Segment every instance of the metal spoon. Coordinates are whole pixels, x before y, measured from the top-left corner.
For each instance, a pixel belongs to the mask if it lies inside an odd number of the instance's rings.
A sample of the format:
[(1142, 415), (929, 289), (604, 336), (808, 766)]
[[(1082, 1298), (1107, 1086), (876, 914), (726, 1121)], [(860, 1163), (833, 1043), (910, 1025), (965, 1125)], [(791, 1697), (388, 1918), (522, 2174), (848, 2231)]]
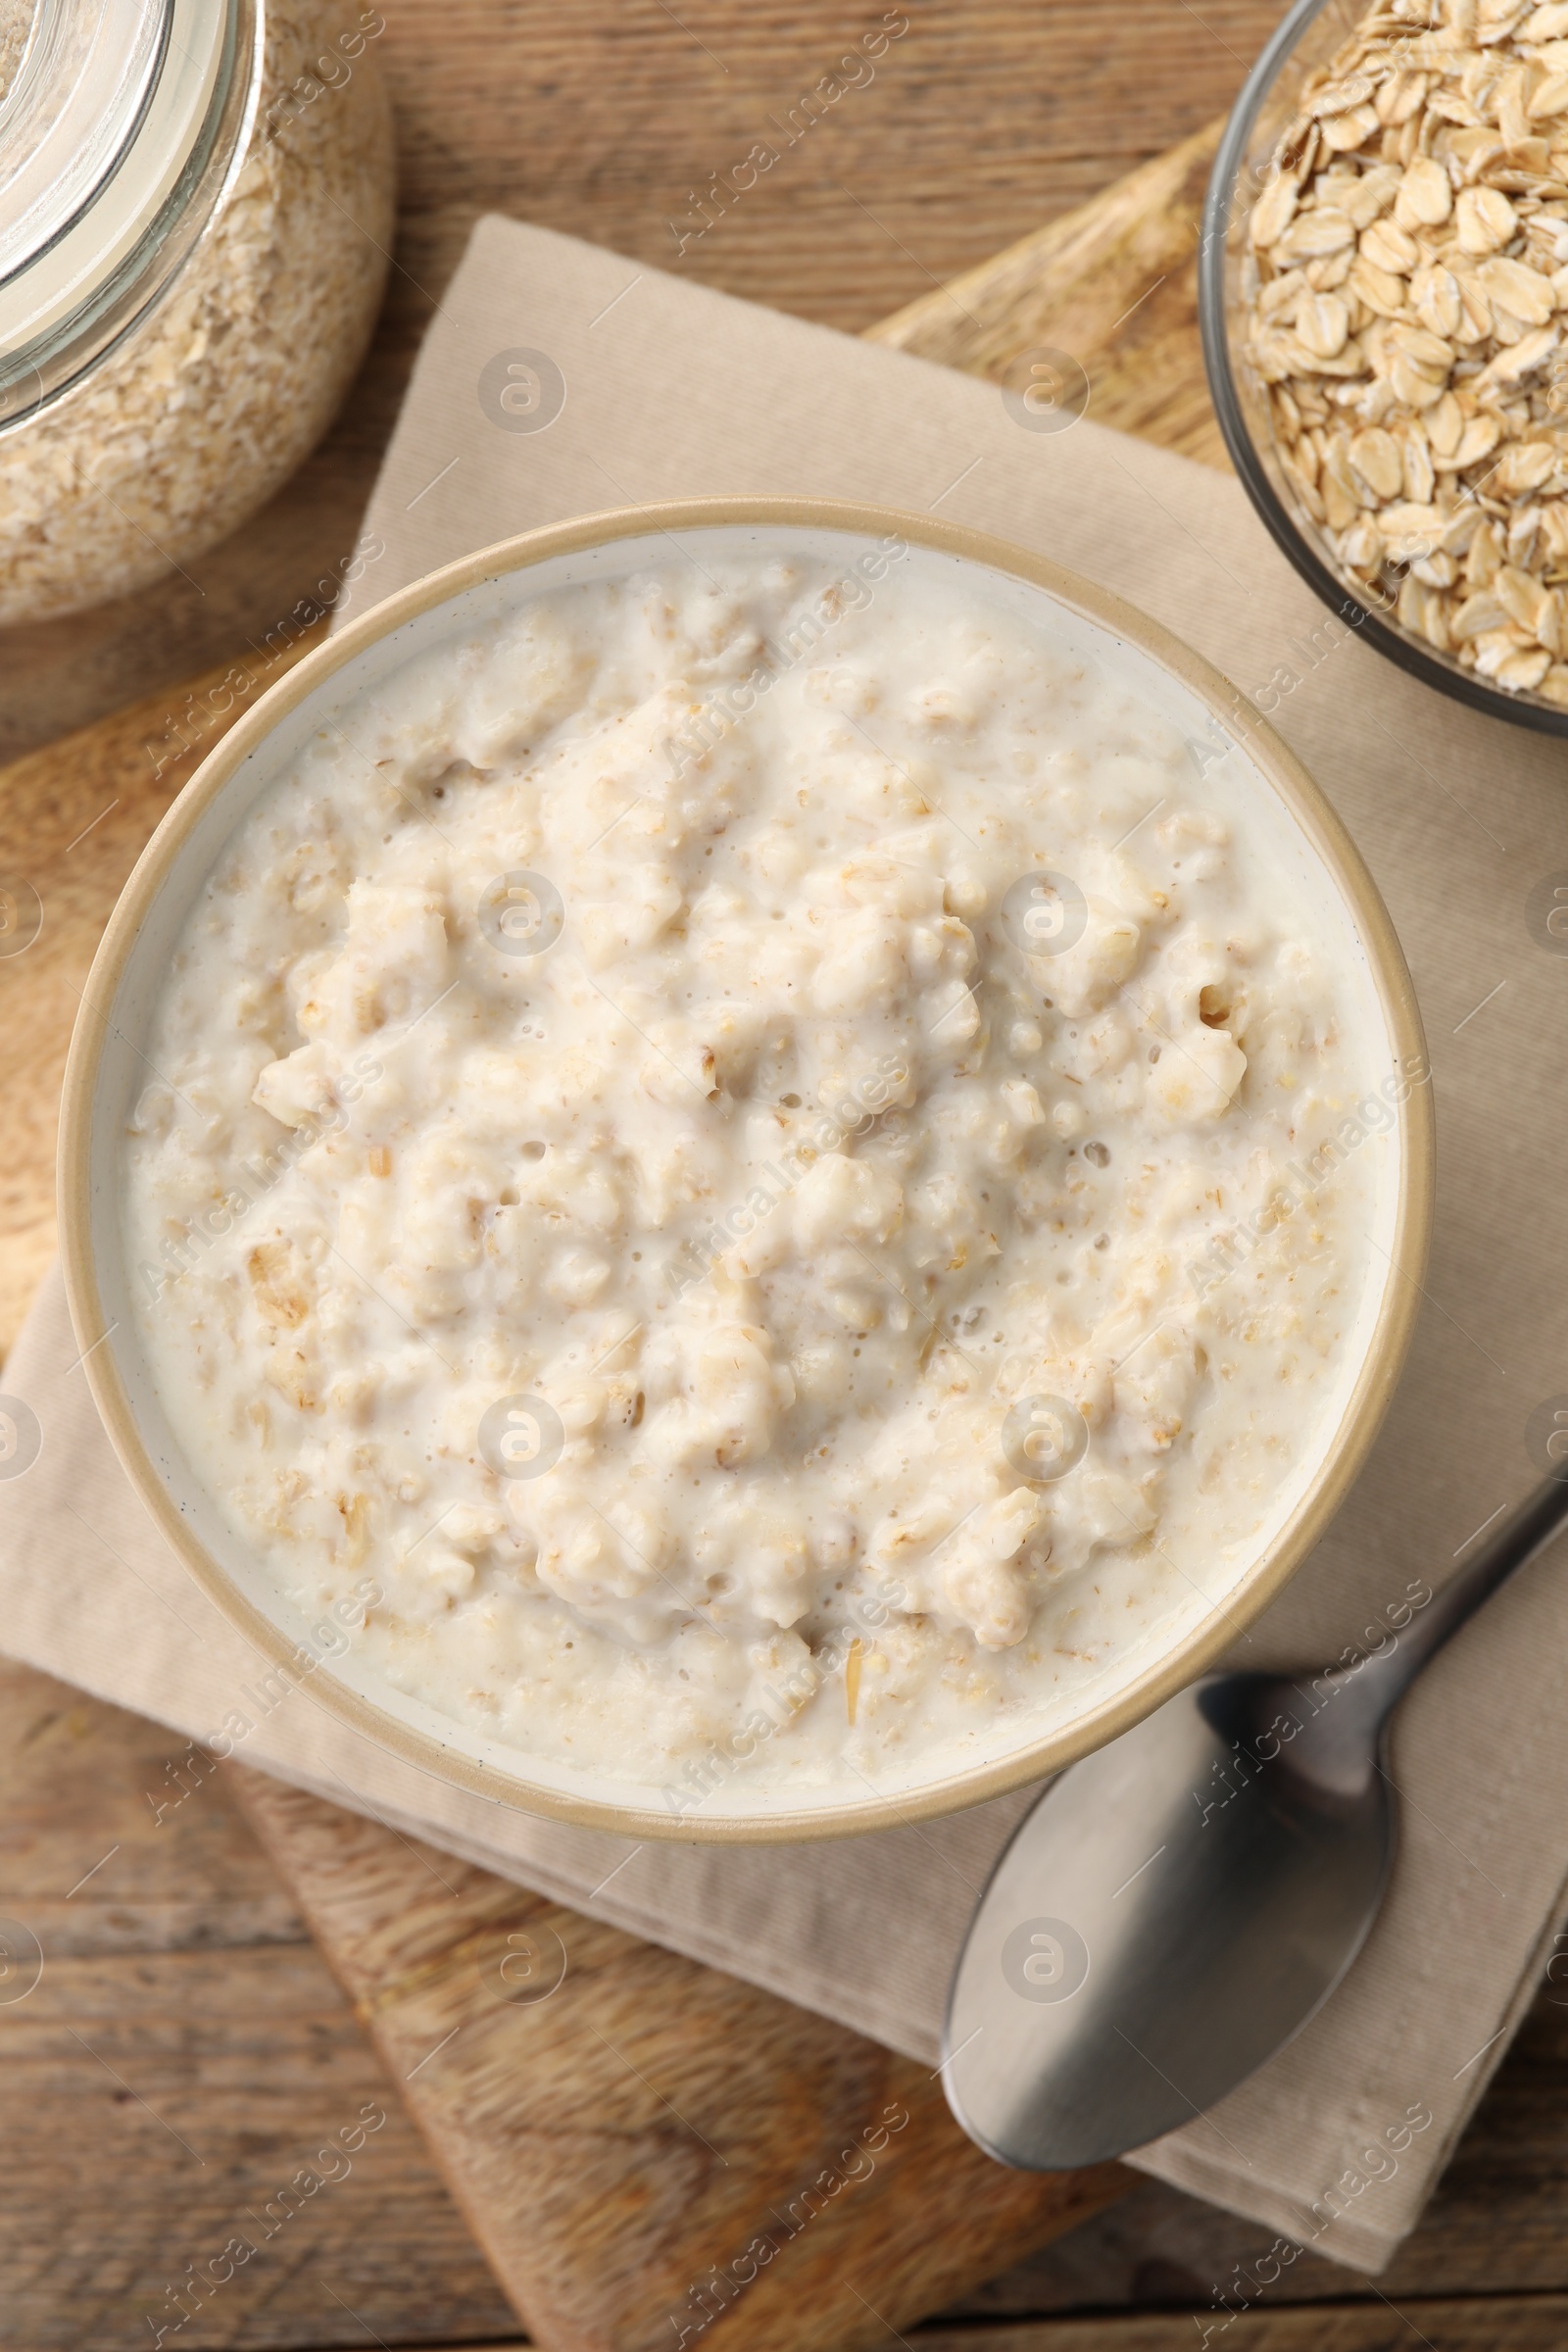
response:
[(1046, 2171), (1086, 2165), (1145, 2144), (1213, 2106), (1295, 2035), (1347, 1974), (1382, 1903), (1396, 1844), (1396, 1803), (1383, 1764), (1391, 1714), (1412, 1682), (1451, 1635), (1568, 1522), (1568, 1462), (1488, 1540), (1469, 1565), (1361, 1664), (1310, 1678), (1235, 1673), (1207, 1677), (1055, 1780), (1014, 1834), (979, 1901), (951, 1984), (942, 2074), (956, 2119), (989, 2154), (1014, 2167)]

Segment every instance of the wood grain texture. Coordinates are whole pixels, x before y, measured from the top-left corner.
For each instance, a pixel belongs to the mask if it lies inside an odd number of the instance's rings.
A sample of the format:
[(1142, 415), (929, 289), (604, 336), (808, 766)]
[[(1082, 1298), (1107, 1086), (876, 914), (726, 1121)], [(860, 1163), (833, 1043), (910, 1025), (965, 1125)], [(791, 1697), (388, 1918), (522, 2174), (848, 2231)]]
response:
[[(1310, 2325), (1299, 2313), (1253, 2324), (1239, 2321), (1227, 2335), (1210, 2339), (1231, 2352), (1418, 2352), (1422, 2345), (1444, 2352), (1559, 2352), (1568, 2338), (1568, 2298), (1503, 2301), (1488, 2298), (1462, 2302), (1415, 2301), (1392, 2314), (1375, 2303), (1349, 2305), (1312, 2315)], [(1201, 2352), (1188, 2314), (1131, 2320), (1102, 2317), (1019, 2325), (994, 2330), (945, 2327), (920, 2328), (906, 2340), (923, 2352)], [(515, 2345), (468, 2345), (431, 2348), (431, 2352), (515, 2352)]]
[(1032, 352), (1046, 348), (1079, 362), (1090, 381), (1089, 416), (1217, 466), (1229, 464), (1205, 386), (1198, 339), (1197, 256), (1207, 176), (1223, 122), (1222, 117), (1102, 193), (944, 287), (932, 290), (866, 332), (867, 338), (990, 378), (1009, 381)]
[[(225, 1795), (225, 1775), (192, 1776), (186, 1742), (169, 1731), (0, 1659), (0, 1912), (29, 1930), (44, 1949), (42, 1979), (19, 1999), (25, 1979), (0, 1978), (0, 2343), (7, 2352), (147, 2352), (158, 2327), (178, 2321), (177, 2284), (242, 2232), (258, 2249), (219, 2292), (183, 2300), (192, 2317), (165, 2341), (179, 2349), (368, 2343), (373, 2334), (399, 2346), (517, 2332), (516, 2323), (291, 1899)], [(387, 2116), (339, 2179), (281, 2208), (277, 2193), (318, 2158), (368, 2102)]]
[(1568, 2296), (1453, 2300), (1410, 2299), (1396, 2306), (1383, 2299), (1235, 2316), (1226, 2328), (1223, 2313), (1204, 2322), (1214, 2329), (1206, 2339), (1196, 2331), (1192, 2314), (1035, 2323), (988, 2329), (941, 2327), (918, 2332), (919, 2352), (1200, 2352), (1204, 2341), (1231, 2352), (1418, 2352), (1423, 2345), (1430, 2352), (1561, 2352), (1568, 2339)]
[[(1392, 2313), (1375, 2301), (1305, 2314), (1287, 2314), (1234, 2323), (1230, 2332), (1209, 2339), (1233, 2352), (1418, 2352), (1423, 2345), (1438, 2352), (1559, 2352), (1568, 2338), (1568, 2297), (1407, 2302)], [(905, 2340), (923, 2352), (1202, 2352), (1189, 2314), (1145, 2318), (1091, 2317), (1064, 2322), (1025, 2323), (994, 2330), (938, 2326), (920, 2328)], [(468, 2345), (431, 2348), (431, 2352), (515, 2352), (514, 2344)]]
[(553, 2352), (652, 2352), (685, 2335), (715, 2352), (870, 2346), (1120, 2193), (1128, 2176), (1116, 2165), (1048, 2180), (1000, 2171), (962, 2136), (930, 2071), (829, 2022), (271, 1781), (240, 1773), (234, 1783), (250, 1825), (291, 1888), (532, 2335)]

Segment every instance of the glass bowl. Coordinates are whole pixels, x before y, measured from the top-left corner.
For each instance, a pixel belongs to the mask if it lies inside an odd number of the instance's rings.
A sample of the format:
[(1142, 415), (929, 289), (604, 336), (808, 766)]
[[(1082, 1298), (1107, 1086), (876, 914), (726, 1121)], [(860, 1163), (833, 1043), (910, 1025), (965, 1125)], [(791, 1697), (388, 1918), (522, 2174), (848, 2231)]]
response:
[(1281, 140), (1297, 116), (1304, 82), (1331, 59), (1371, 13), (1366, 0), (1296, 0), (1257, 61), (1233, 110), (1216, 155), (1206, 197), (1199, 265), (1199, 313), (1208, 384), (1229, 455), (1265, 527), (1304, 580), (1342, 620), (1406, 671), (1464, 704), (1544, 733), (1568, 737), (1568, 711), (1534, 692), (1497, 686), (1402, 625), (1396, 615), (1396, 592), (1342, 571), (1322, 526), (1310, 515), (1284, 474), (1264, 384), (1247, 356), (1247, 309), (1252, 266), (1249, 227), (1253, 205), (1278, 175), (1275, 159)]

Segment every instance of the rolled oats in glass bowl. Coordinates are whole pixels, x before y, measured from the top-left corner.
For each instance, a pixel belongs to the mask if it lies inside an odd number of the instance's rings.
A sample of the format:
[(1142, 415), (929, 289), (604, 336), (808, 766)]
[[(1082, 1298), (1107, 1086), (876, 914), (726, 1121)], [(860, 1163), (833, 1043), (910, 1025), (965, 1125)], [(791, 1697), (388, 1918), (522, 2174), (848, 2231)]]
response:
[(23, 0), (0, 17), (0, 626), (70, 613), (146, 586), (217, 543), (263, 504), (306, 456), (333, 416), (363, 356), (380, 302), (391, 233), (393, 178), (389, 117), (373, 55), (385, 19), (357, 0)]
[(1548, 732), (1568, 733), (1568, 7), (1559, 0), (1298, 0), (1257, 65), (1229, 122), (1211, 178), (1200, 264), (1200, 311), (1209, 381), (1230, 453), (1263, 521), (1317, 593), (1397, 662), (1460, 699)]

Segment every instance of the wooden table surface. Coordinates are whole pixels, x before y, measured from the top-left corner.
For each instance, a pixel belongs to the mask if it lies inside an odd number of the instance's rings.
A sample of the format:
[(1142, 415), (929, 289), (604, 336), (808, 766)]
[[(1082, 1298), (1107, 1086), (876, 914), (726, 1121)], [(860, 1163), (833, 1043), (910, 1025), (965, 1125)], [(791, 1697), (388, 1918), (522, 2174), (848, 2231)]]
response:
[[(0, 1665), (0, 1907), (33, 1923), (51, 1957), (37, 1991), (9, 2010), (0, 1994), (0, 2352), (169, 2342), (181, 2346), (512, 2345), (521, 2333), (357, 2024), (259, 1848), (211, 1775), (176, 1803), (183, 1741), (36, 1675)], [(361, 382), (322, 450), (258, 523), (190, 567), (196, 584), (0, 640), (0, 760), (15, 755), (258, 642), (348, 547), (424, 319), (477, 212), (497, 208), (670, 267), (690, 191), (740, 155), (882, 12), (758, 0), (382, 0), (388, 28), (377, 46), (398, 106), (405, 209), (389, 311)], [(1118, 13), (1066, 0), (905, 0), (911, 26), (862, 87), (677, 265), (708, 283), (854, 330), (921, 296), (1197, 129), (1227, 104), (1278, 12), (1267, 0), (1147, 0)], [(1424, 2343), (1446, 2352), (1568, 2344), (1568, 1985), (1546, 1985), (1416, 2235), (1376, 2283), (1307, 2256), (1265, 2291), (1250, 2276), (1272, 2235), (1150, 2182), (909, 2340), (938, 2352), (1166, 2352), (1209, 2339), (1234, 2352), (1362, 2352)], [(358, 2116), (380, 2117), (347, 2171), (276, 2230), (261, 2254), (176, 2332), (178, 2284)], [(1203, 421), (1168, 419), (1169, 436), (1200, 447)]]

